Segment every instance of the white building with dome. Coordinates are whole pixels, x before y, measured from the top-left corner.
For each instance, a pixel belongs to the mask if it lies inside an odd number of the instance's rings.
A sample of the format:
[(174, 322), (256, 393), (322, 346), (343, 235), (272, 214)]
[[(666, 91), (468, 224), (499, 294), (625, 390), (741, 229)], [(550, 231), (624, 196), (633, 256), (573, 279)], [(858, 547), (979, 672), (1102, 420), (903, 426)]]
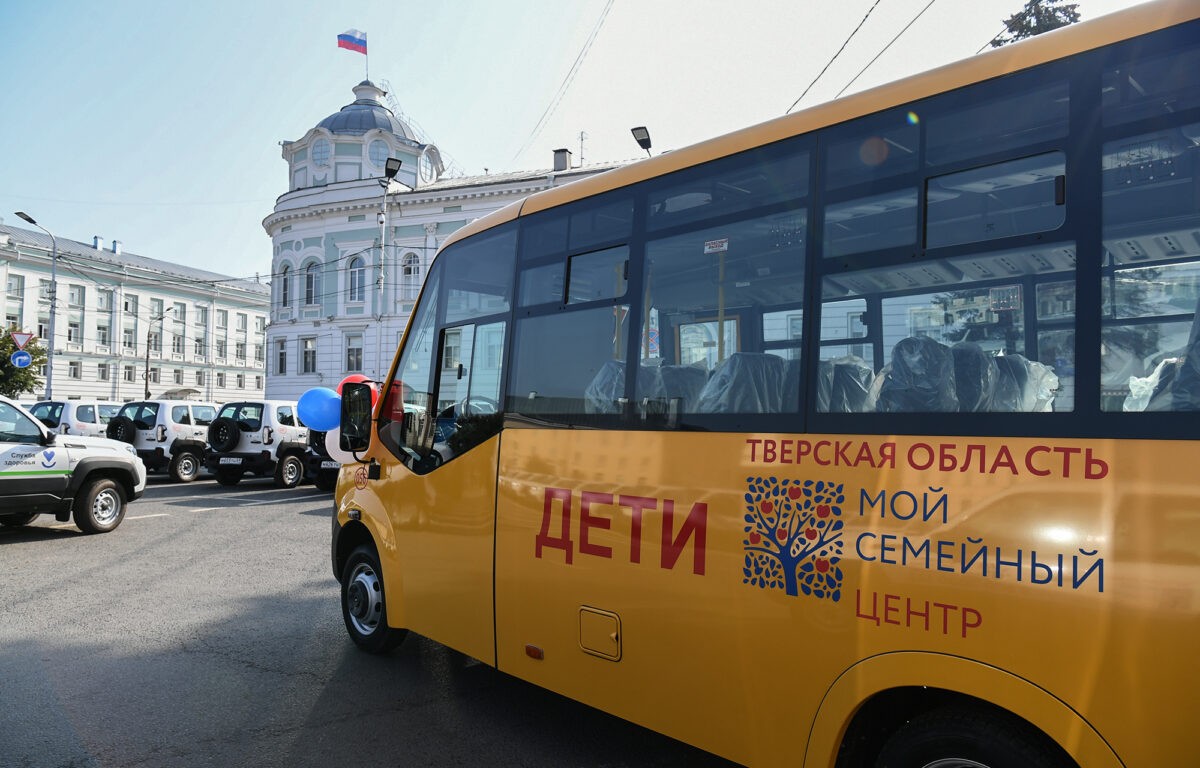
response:
[[(477, 218), (532, 193), (615, 167), (615, 163), (571, 169), (569, 150), (554, 150), (552, 169), (448, 178), (437, 146), (421, 140), (411, 128), (382, 103), (386, 92), (368, 80), (353, 87), (355, 100), (319, 122), (298, 140), (281, 142), (283, 159), (288, 163), (288, 188), (262, 223), (272, 242), (271, 310), (267, 334), (267, 398), (295, 399), (314, 386), (334, 386), (352, 372), (380, 380), (386, 375), (434, 253), (449, 234)], [(402, 161), (393, 181), (384, 187), (385, 164), (390, 157)]]

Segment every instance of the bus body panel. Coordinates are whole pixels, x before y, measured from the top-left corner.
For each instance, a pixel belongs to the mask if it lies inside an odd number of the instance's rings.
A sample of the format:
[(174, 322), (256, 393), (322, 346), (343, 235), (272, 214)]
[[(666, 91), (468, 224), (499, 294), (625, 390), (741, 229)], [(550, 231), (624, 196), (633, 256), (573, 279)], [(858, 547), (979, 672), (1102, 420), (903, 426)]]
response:
[[(1188, 446), (1167, 442), (885, 436), (753, 435), (510, 429), (505, 432), (497, 515), (497, 664), (505, 671), (738, 761), (774, 763), (797, 748), (796, 729), (809, 729), (823, 698), (841, 674), (865, 659), (896, 653), (923, 654), (902, 674), (859, 669), (855, 691), (864, 697), (893, 684), (938, 685), (1004, 706), (1047, 730), (1084, 765), (1095, 765), (1103, 752), (1084, 730), (1097, 729), (1128, 765), (1167, 764), (1186, 749), (1200, 664), (1193, 651), (1200, 596), (1200, 487), (1186, 485)], [(762, 520), (779, 521), (792, 552), (805, 550), (814, 526), (844, 523), (832, 545), (801, 555), (826, 576), (824, 596), (776, 578), (754, 583), (756, 563), (749, 553), (763, 546)], [(611, 660), (582, 650), (579, 611), (586, 606), (619, 616), (620, 660)], [(822, 517), (796, 509), (819, 484), (839, 490)], [(958, 674), (958, 657), (971, 659), (996, 674)], [(997, 698), (1001, 677), (1033, 690)], [(1171, 662), (1160, 666), (1133, 662), (1147, 651)], [(526, 644), (543, 649), (544, 661), (526, 656)], [(793, 492), (792, 512), (775, 514)], [(686, 531), (689, 518), (704, 525)]]

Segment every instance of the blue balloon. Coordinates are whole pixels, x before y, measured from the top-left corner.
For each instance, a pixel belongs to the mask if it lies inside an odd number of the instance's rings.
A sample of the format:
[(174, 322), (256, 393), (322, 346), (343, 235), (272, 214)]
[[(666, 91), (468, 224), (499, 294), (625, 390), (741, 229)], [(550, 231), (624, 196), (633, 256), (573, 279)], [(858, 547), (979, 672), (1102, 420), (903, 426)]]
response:
[(331, 389), (323, 387), (315, 387), (302, 394), (297, 403), (297, 413), (302, 422), (311, 429), (319, 431), (328, 431), (339, 427), (341, 412), (341, 397)]

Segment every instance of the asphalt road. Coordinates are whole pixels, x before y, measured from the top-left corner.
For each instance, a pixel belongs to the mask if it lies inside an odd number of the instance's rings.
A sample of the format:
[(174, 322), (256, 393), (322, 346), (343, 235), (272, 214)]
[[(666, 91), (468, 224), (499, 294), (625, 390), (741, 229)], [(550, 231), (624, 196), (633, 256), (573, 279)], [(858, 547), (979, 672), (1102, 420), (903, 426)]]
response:
[(131, 505), (124, 523), (112, 533), (90, 537), (44, 516), (27, 529), (0, 529), (0, 768), (76, 768), (144, 766), (360, 766), (697, 767), (732, 764), (517, 680), (414, 634), (392, 655), (374, 658), (356, 650), (345, 635), (328, 557), (331, 495), (306, 486), (285, 492), (260, 479), (225, 489), (208, 480), (176, 486), (153, 474), (145, 497)]

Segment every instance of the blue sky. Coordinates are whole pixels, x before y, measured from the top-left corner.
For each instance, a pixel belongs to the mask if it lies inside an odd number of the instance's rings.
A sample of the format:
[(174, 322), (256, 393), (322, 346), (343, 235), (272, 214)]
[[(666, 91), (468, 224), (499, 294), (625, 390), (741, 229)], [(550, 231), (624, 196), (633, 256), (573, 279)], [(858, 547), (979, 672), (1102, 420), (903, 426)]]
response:
[[(7, 32), (0, 53), (0, 89), (6, 106), (0, 125), (0, 216), (6, 224), (25, 226), (12, 212), (25, 210), (60, 237), (90, 242), (93, 235), (121, 240), (131, 252), (241, 277), (270, 273), (270, 242), (260, 226), (288, 182), (278, 142), (297, 139), (323, 118), (354, 99), (350, 89), (369, 71), (372, 81), (388, 81), (403, 113), (466, 174), (548, 168), (553, 148), (568, 146), (587, 163), (639, 157), (628, 128), (647, 124), (657, 153), (784, 114), (873, 7), (861, 29), (800, 104), (800, 108), (832, 98), (924, 7), (924, 0), (685, 0), (363, 0), (353, 3), (208, 0), (199, 4), (140, 0), (0, 0), (0, 28)], [(851, 88), (851, 92), (975, 54), (1025, 0), (937, 0)], [(336, 36), (352, 27), (367, 32), (370, 57), (337, 48)], [(1084, 20), (1134, 4), (1138, 0), (1077, 0)]]

